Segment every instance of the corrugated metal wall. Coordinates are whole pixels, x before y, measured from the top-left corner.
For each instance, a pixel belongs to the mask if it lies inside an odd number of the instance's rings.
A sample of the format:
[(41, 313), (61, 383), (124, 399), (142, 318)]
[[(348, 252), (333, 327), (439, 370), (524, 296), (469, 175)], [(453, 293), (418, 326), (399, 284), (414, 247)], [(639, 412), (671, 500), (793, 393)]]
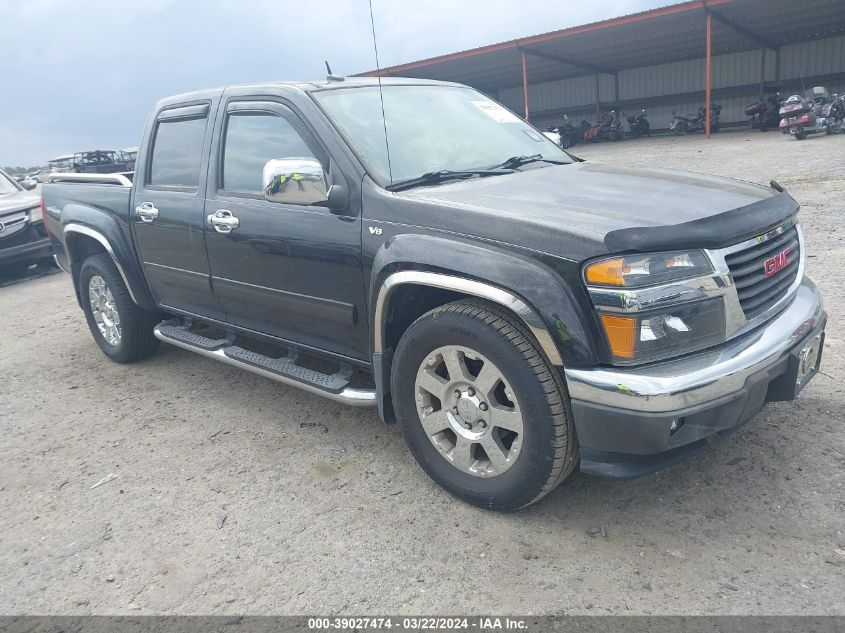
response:
[[(618, 101), (629, 102), (625, 107), (634, 112), (642, 107), (635, 101), (667, 95), (667, 99), (645, 105), (653, 128), (667, 128), (674, 110), (680, 113), (694, 112), (705, 102), (702, 96), (686, 94), (704, 91), (705, 59), (690, 60), (621, 71), (618, 78), (619, 96), (615, 95), (615, 79), (609, 75), (600, 75), (600, 99), (604, 105)], [(827, 83), (832, 92), (845, 92), (845, 35), (784, 46), (780, 53), (780, 84), (785, 92), (790, 94), (801, 91), (801, 78), (841, 73), (841, 77)], [(713, 86), (716, 90), (750, 86), (747, 90), (716, 95), (715, 99), (722, 107), (723, 120), (727, 123), (746, 121), (743, 108), (757, 97), (761, 73), (762, 51), (755, 50), (713, 57)], [(595, 77), (591, 76), (534, 84), (530, 84), (530, 63), (529, 59), (529, 102), (533, 123), (542, 129), (560, 121), (560, 114), (543, 116), (543, 112), (573, 108), (569, 118), (595, 120)], [(523, 112), (522, 87), (502, 89), (497, 96), (500, 101), (519, 114)], [(776, 57), (774, 51), (766, 51), (766, 82), (776, 82)]]

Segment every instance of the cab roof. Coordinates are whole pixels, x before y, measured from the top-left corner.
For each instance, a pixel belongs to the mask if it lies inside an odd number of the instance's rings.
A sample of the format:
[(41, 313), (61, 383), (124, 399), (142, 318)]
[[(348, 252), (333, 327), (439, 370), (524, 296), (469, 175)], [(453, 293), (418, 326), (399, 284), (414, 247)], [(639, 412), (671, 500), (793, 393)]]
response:
[[(225, 91), (238, 91), (253, 90), (257, 93), (268, 93), (272, 94), (274, 90), (285, 89), (295, 89), (307, 93), (317, 92), (325, 90), (362, 88), (379, 86), (379, 80), (375, 77), (347, 77), (340, 80), (331, 80), (327, 79), (308, 81), (269, 82), (237, 84), (183, 93), (164, 98), (158, 102), (157, 108), (177, 104), (207, 100), (220, 95)], [(416, 85), (462, 86), (458, 83), (414, 78), (381, 78), (381, 86)]]

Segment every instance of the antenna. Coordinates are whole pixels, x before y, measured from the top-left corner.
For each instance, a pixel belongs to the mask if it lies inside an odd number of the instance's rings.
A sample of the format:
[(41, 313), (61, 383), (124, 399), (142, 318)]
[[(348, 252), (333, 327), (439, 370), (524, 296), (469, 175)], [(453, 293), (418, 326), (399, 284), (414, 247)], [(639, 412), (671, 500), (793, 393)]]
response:
[(368, 0), (370, 13), (373, 41), (375, 56), (381, 106), (386, 149), (389, 175), (391, 185), (393, 184), (392, 167), (390, 157), (389, 142), (386, 121), (381, 77), (382, 75), (380, 67), (374, 21), (372, 4), (372, 0)]
[(324, 60), (327, 72), (327, 78), (326, 76), (327, 81), (344, 81), (344, 77), (335, 75), (333, 74), (330, 66), (327, 60)]

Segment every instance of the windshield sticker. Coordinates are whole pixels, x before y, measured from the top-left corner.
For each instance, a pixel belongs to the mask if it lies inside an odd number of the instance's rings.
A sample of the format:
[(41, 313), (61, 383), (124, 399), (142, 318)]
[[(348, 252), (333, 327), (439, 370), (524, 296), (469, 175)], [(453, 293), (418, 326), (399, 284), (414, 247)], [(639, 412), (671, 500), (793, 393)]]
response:
[(490, 101), (471, 101), (473, 105), (499, 123), (522, 123), (521, 119), (497, 103)]

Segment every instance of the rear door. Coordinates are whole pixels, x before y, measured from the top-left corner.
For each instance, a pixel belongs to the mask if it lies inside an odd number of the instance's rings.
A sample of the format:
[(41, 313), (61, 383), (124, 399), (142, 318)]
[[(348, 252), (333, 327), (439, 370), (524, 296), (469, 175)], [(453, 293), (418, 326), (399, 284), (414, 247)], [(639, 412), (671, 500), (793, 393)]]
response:
[(262, 184), (262, 170), (269, 160), (297, 157), (317, 158), (333, 183), (344, 180), (323, 144), (298, 115), (278, 100), (230, 98), (217, 121), (206, 213), (207, 217), (221, 210), (238, 219), (238, 227), (228, 232), (220, 232), (208, 223), (206, 229), (213, 288), (223, 304), (229, 323), (300, 344), (352, 358), (365, 359), (369, 353), (361, 258), (361, 215), (349, 209), (332, 211), (327, 208), (265, 201)]
[(211, 133), (210, 114), (216, 104), (208, 100), (165, 107), (158, 114), (147, 133), (149, 138), (144, 164), (139, 164), (135, 179), (135, 196), (131, 216), (134, 235), (150, 288), (157, 302), (166, 308), (223, 321), (225, 314), (211, 287), (204, 231), (204, 198)]

